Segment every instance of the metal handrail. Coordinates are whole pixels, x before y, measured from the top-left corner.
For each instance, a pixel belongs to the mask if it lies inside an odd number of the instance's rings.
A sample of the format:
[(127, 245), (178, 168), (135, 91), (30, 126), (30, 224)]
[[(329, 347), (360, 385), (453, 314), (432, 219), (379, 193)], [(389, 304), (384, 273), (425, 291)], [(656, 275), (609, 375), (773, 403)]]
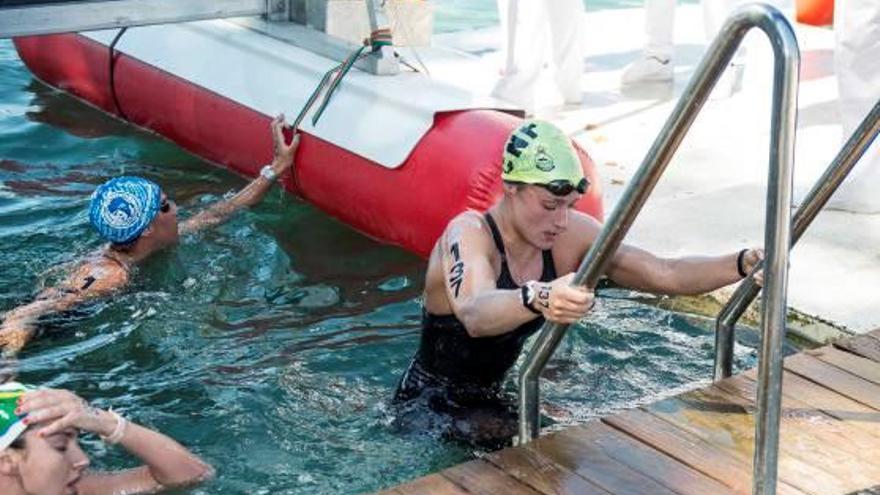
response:
[[(880, 131), (880, 101), (879, 99), (804, 199), (794, 216), (792, 232), (792, 247), (796, 243), (846, 177), (869, 147)], [(735, 325), (761, 289), (752, 278), (748, 278), (739, 285), (727, 303), (720, 312), (716, 321), (716, 351), (714, 371), (715, 381), (731, 376), (735, 335)]]
[[(765, 236), (766, 249), (764, 302), (761, 326), (764, 334), (759, 375), (766, 378), (759, 383), (757, 402), (756, 442), (753, 484), (754, 493), (775, 494), (782, 364), (782, 346), (785, 318), (788, 254), (791, 236), (791, 194), (800, 56), (794, 32), (785, 17), (775, 8), (760, 3), (742, 6), (728, 19), (711, 45), (672, 113), (575, 274), (573, 284), (594, 287), (665, 169), (678, 146), (747, 32), (757, 26), (769, 37), (774, 54), (774, 73)], [(519, 442), (526, 443), (538, 436), (539, 399), (538, 378), (569, 326), (547, 322), (527, 357), (519, 378)]]

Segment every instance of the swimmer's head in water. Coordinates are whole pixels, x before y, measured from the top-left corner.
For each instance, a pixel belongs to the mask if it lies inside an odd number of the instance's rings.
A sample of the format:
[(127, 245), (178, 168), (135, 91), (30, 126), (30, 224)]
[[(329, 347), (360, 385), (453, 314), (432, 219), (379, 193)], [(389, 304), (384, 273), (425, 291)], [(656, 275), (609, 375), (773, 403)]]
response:
[(92, 195), (89, 215), (91, 223), (103, 238), (115, 244), (128, 244), (137, 239), (148, 227), (159, 211), (161, 204), (161, 188), (153, 182), (139, 177), (124, 176), (112, 179), (99, 186)]
[(502, 180), (510, 183), (531, 184), (544, 187), (554, 194), (560, 196), (565, 196), (576, 190), (580, 193), (585, 193), (589, 184), (584, 175), (579, 158), (568, 136), (553, 124), (538, 120), (526, 120), (511, 133), (505, 145), (503, 156)]
[(23, 421), (24, 416), (19, 416), (15, 414), (18, 399), (26, 392), (31, 389), (23, 385), (15, 382), (11, 382), (0, 385), (0, 450), (6, 449), (17, 439), (18, 439), (27, 428)]

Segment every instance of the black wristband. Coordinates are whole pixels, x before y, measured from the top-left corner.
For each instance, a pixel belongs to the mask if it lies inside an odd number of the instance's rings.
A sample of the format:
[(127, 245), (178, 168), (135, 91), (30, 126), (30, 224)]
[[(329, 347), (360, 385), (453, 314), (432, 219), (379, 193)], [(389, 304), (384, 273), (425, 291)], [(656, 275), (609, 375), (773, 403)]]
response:
[(748, 276), (748, 274), (745, 270), (744, 265), (744, 258), (745, 254), (750, 250), (748, 249), (744, 249), (739, 252), (737, 258), (736, 265), (738, 273), (742, 279)]
[(543, 314), (534, 308), (529, 302), (529, 288), (527, 284), (525, 284), (520, 288), (521, 296), (521, 301), (523, 306), (530, 311), (535, 314)]

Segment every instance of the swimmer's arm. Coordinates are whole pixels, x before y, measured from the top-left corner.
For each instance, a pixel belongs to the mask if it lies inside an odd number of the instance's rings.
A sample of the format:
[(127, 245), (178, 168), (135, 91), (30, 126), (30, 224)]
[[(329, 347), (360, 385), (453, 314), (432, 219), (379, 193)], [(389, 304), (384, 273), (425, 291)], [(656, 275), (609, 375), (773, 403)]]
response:
[(31, 338), (35, 330), (35, 323), (42, 315), (57, 311), (55, 302), (48, 300), (40, 300), (16, 308), (6, 313), (0, 331), (0, 345), (6, 353), (15, 353), (21, 350)]
[(673, 295), (697, 295), (712, 291), (741, 280), (737, 267), (737, 253), (720, 256), (690, 256), (675, 258), (661, 258), (641, 249), (623, 244), (613, 258), (608, 274), (612, 280), (621, 285), (639, 290), (660, 294)]
[(494, 248), (482, 222), (476, 214), (466, 213), (453, 220), (440, 242), (441, 256), (447, 297), (454, 313), (463, 324), (471, 337), (485, 337), (505, 334), (522, 324), (533, 319), (537, 316), (521, 304), (520, 289), (509, 290), (497, 289), (495, 285), (495, 275), (489, 256)]
[[(180, 224), (179, 231), (182, 235), (195, 232), (218, 225), (226, 221), (239, 210), (259, 204), (275, 182), (259, 176), (231, 198), (216, 203)], [(275, 154), (271, 166), (278, 178), (292, 166), (300, 137), (297, 133), (288, 145), (282, 132), (285, 125), (283, 114), (273, 120), (271, 125)]]
[[(661, 258), (643, 249), (623, 243), (618, 249), (604, 273), (618, 285), (656, 294), (677, 295), (700, 295), (741, 280), (736, 263), (738, 253), (721, 256), (690, 256), (675, 258)], [(577, 214), (573, 219), (570, 235), (576, 245), (574, 266), (578, 266), (589, 248), (598, 236), (602, 226), (594, 219), (583, 214)], [(747, 253), (745, 267), (747, 272), (751, 272), (763, 255), (760, 250), (752, 249)]]
[(105, 296), (124, 286), (128, 280), (127, 272), (118, 271), (113, 274), (107, 274), (98, 280), (92, 277), (94, 267), (86, 263), (73, 272), (61, 286), (68, 289), (54, 287), (43, 290), (34, 301), (7, 312), (0, 327), (0, 345), (6, 353), (15, 353), (22, 349), (31, 338), (36, 328), (36, 323), (41, 316), (68, 310), (88, 300)]
[(126, 427), (125, 433), (119, 445), (144, 462), (143, 466), (123, 471), (107, 473), (87, 472), (77, 486), (79, 495), (99, 495), (151, 493), (167, 489), (191, 486), (207, 480), (214, 476), (214, 469), (178, 443), (167, 436), (130, 422)]
[[(216, 226), (227, 221), (233, 215), (242, 209), (259, 203), (274, 183), (260, 176), (259, 176), (228, 200), (222, 200), (217, 202), (180, 224), (179, 230), (180, 234), (188, 234)], [(273, 161), (273, 168), (278, 169)]]
[(36, 323), (41, 316), (57, 312), (64, 311), (81, 302), (83, 298), (77, 294), (66, 294), (56, 289), (50, 289), (43, 292), (37, 300), (22, 306), (13, 309), (6, 313), (0, 331), (0, 345), (6, 353), (15, 353), (21, 350), (31, 338), (36, 328)]

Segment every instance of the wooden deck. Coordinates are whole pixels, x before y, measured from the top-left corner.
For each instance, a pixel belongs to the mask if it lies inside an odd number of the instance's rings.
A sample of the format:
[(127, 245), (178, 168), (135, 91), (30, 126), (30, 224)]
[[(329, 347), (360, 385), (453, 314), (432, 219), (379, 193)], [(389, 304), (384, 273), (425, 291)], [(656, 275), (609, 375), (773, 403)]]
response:
[[(489, 494), (703, 495), (750, 494), (751, 490), (756, 369), (707, 387), (545, 436), (524, 447), (509, 448), (381, 492), (396, 495), (433, 493), (454, 495)], [(777, 493), (795, 495), (880, 494), (880, 330), (786, 358)]]

